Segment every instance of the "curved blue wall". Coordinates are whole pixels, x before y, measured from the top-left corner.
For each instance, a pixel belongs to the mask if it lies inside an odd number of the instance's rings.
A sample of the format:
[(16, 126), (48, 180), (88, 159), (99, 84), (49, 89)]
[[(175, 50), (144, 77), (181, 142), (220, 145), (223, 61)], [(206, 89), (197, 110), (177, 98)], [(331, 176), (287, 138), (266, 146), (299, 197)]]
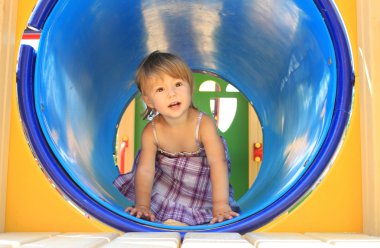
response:
[[(20, 112), (33, 150), (47, 173), (55, 183), (73, 202), (96, 218), (123, 231), (179, 230), (224, 231), (244, 232), (255, 229), (267, 223), (295, 203), (313, 187), (329, 164), (340, 143), (350, 115), (353, 87), (353, 75), (349, 47), (342, 23), (334, 6), (328, 1), (295, 0), (291, 1), (262, 0), (242, 1), (182, 1), (61, 0), (57, 1), (40, 1), (30, 20), (30, 27), (42, 30), (38, 52), (27, 46), (21, 47), (18, 68), (18, 85)], [(171, 227), (134, 218), (124, 213), (123, 209), (130, 204), (111, 184), (118, 173), (112, 156), (117, 124), (126, 106), (135, 96), (137, 89), (133, 83), (135, 70), (141, 59), (154, 50), (168, 51), (179, 55), (195, 70), (202, 70), (214, 73), (235, 85), (255, 107), (263, 128), (264, 142), (264, 157), (260, 172), (253, 186), (239, 201), (243, 211), (239, 217), (219, 224), (188, 227)]]

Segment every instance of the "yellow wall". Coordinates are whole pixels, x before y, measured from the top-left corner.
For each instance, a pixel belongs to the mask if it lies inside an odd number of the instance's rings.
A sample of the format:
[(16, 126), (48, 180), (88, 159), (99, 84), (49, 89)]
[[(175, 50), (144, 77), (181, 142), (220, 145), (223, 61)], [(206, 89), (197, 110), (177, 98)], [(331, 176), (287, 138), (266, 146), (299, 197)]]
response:
[[(21, 125), (16, 96), (16, 84), (14, 84), (12, 95), (11, 124), (9, 152), (8, 182), (7, 187), (6, 221), (5, 226), (5, 231), (59, 231), (63, 232), (74, 231), (93, 231), (106, 230), (106, 227), (89, 220), (67, 203), (48, 181), (38, 166), (30, 150), (23, 133)], [(32, 10), (37, 0), (19, 1), (16, 40), (19, 45), (22, 34)], [(14, 55), (17, 56), (17, 51)]]
[[(110, 230), (105, 226), (89, 219), (78, 212), (64, 200), (50, 184), (38, 166), (31, 153), (23, 134), (17, 105), (15, 83), (13, 87), (10, 140), (6, 214), (5, 231), (99, 231)], [(314, 231), (324, 231), (328, 232), (341, 231), (362, 232), (361, 183), (360, 138), (358, 88), (356, 83), (356, 93), (352, 117), (345, 141), (339, 154), (332, 168), (315, 192), (310, 196), (292, 213), (284, 215), (260, 230), (273, 231), (295, 231), (299, 232)], [(354, 60), (357, 61), (356, 18), (356, 1), (336, 0), (347, 27), (353, 49)], [(19, 0), (19, 6), (16, 42), (19, 43), (21, 36), (36, 0), (23, 1)]]

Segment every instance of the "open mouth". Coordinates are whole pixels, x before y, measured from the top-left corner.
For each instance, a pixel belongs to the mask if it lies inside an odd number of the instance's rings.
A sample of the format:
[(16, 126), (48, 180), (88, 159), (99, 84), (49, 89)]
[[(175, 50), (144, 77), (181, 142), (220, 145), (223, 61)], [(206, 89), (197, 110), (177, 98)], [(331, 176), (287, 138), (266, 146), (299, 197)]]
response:
[(181, 104), (182, 103), (175, 101), (177, 102), (174, 102), (170, 103), (168, 107), (172, 109), (178, 108)]

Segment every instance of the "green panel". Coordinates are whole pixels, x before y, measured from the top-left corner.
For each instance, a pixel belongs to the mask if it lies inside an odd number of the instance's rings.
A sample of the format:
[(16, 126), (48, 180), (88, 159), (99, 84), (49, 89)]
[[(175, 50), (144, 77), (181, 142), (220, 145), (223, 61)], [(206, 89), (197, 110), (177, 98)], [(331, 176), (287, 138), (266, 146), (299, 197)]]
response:
[[(226, 132), (222, 133), (219, 129), (219, 133), (227, 140), (231, 161), (231, 175), (230, 180), (235, 192), (235, 198), (238, 199), (248, 190), (248, 182), (249, 178), (248, 163), (249, 156), (248, 151), (248, 100), (239, 92), (226, 92), (226, 88), (228, 83), (221, 79), (210, 75), (194, 73), (195, 87), (193, 100), (196, 107), (200, 110), (212, 116), (210, 104), (210, 99), (219, 97), (228, 98), (237, 98), (237, 109), (234, 120)], [(199, 92), (199, 87), (201, 83), (208, 80), (216, 81), (219, 85), (221, 90), (220, 92)]]
[(134, 152), (136, 156), (137, 152), (141, 147), (141, 138), (142, 132), (145, 126), (148, 122), (149, 121), (143, 120), (142, 113), (143, 113), (145, 109), (145, 105), (141, 97), (141, 94), (138, 94), (135, 98), (135, 137), (134, 148), (135, 146)]

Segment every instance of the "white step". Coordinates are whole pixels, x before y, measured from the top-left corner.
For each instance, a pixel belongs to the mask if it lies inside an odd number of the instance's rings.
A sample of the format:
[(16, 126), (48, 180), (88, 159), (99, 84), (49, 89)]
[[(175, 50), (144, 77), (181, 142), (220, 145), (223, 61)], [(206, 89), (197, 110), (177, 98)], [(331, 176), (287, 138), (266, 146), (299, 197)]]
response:
[(64, 248), (68, 247), (73, 248), (97, 248), (102, 246), (108, 243), (119, 235), (112, 233), (66, 233), (64, 234), (60, 234), (53, 237), (26, 244), (20, 247), (29, 247), (60, 248)]
[(135, 232), (137, 233), (130, 232), (132, 233), (127, 233), (117, 238), (107, 245), (103, 246), (103, 248), (117, 248), (121, 247), (126, 248), (168, 248), (179, 248), (181, 243), (181, 238), (179, 233), (173, 232)]
[(181, 248), (239, 248), (254, 248), (254, 246), (244, 239), (240, 234), (236, 233), (197, 233), (193, 232), (191, 233), (187, 233), (184, 238)]
[(380, 237), (376, 237), (363, 234), (353, 233), (305, 233), (305, 235), (312, 237), (317, 238), (337, 248), (339, 247), (356, 248), (380, 248)]
[(6, 233), (0, 233), (0, 246), (1, 248), (6, 247), (18, 247), (24, 244), (36, 241), (43, 239), (49, 238), (58, 234), (60, 233), (56, 232), (44, 232), (46, 233), (38, 232), (31, 233), (29, 232), (10, 232)]
[(26, 247), (57, 248), (63, 247), (78, 248), (117, 248), (121, 247), (128, 248), (201, 248), (273, 248), (323, 248), (327, 247), (334, 248), (380, 248), (380, 237), (376, 237), (363, 234), (353, 233), (307, 233), (303, 234), (297, 233), (248, 233), (243, 236), (237, 233), (204, 233), (192, 232), (186, 234), (181, 245), (180, 234), (175, 232), (156, 232), (152, 233), (146, 232), (128, 233), (121, 235), (113, 233), (31, 233), (0, 233), (0, 248)]
[(251, 232), (253, 233), (248, 233), (244, 235), (247, 240), (257, 248), (305, 248), (303, 247), (312, 248), (327, 248), (331, 246), (324, 242), (318, 239), (314, 238), (298, 233), (255, 233)]
[(11, 248), (14, 246), (4, 244), (0, 244), (0, 248)]
[(64, 233), (56, 235), (58, 237), (78, 238), (90, 238), (99, 239), (103, 239), (108, 242), (115, 239), (115, 238), (119, 237), (119, 234), (113, 233), (103, 232), (105, 233), (84, 233), (74, 232), (72, 233)]

